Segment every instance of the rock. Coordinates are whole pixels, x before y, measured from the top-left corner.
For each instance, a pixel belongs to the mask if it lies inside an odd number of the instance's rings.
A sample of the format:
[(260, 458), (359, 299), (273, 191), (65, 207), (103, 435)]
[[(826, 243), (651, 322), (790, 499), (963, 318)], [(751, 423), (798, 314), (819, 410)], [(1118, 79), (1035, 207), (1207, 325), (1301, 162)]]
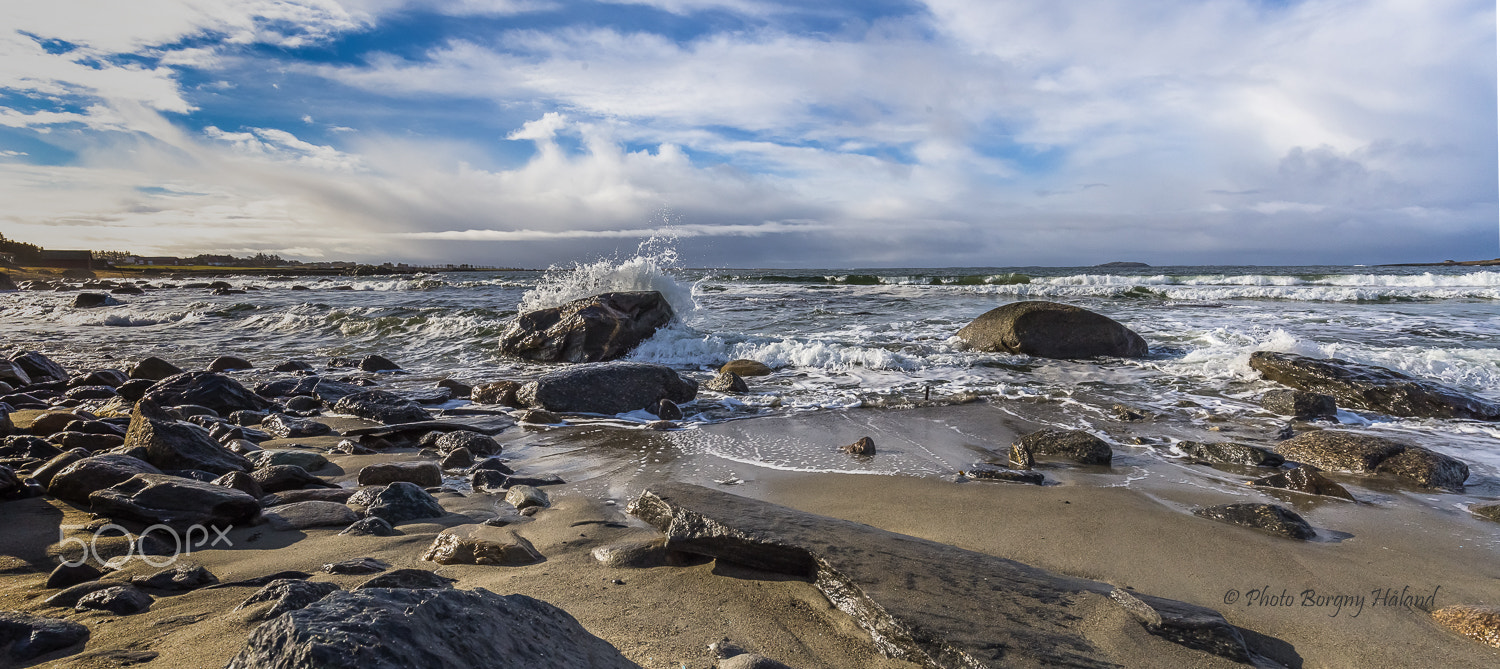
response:
[(106, 294), (92, 293), (79, 293), (75, 297), (71, 307), (78, 308), (94, 308), (119, 305), (119, 301)]
[(458, 399), (469, 399), (473, 390), (472, 386), (450, 378), (439, 381), (436, 385), (437, 388), (449, 390), (451, 398)]
[(247, 360), (239, 357), (231, 356), (220, 356), (212, 361), (207, 368), (208, 371), (215, 372), (220, 372), (249, 369), (253, 369), (254, 365)]
[(314, 369), (312, 365), (306, 362), (298, 360), (288, 360), (273, 367), (272, 371), (280, 373), (292, 373), (304, 371), (311, 371)]
[(1500, 649), (1500, 607), (1458, 604), (1444, 607), (1432, 612), (1433, 619), (1444, 628), (1483, 644)]
[(1346, 431), (1320, 430), (1301, 434), (1278, 444), (1277, 451), (1287, 459), (1327, 470), (1357, 473), (1385, 473), (1407, 480), (1423, 487), (1461, 490), (1469, 474), (1467, 465), (1453, 458), (1416, 446), (1378, 437)]
[(367, 390), (345, 396), (337, 401), (332, 408), (335, 412), (352, 415), (387, 424), (426, 421), (432, 417), (416, 403), (386, 391), (374, 390)]
[[(808, 579), (839, 609), (855, 618), (887, 656), (910, 658), (930, 666), (971, 668), (1023, 666), (1117, 667), (1116, 659), (1090, 641), (1085, 618), (1092, 603), (1110, 602), (1113, 585), (1056, 574), (1005, 559), (686, 484), (670, 483), (651, 485), (630, 505), (630, 512), (666, 534), (666, 549), (701, 555), (753, 568)], [(1244, 646), (1216, 651), (1231, 659), (1247, 658), (1249, 652)]]
[(859, 439), (853, 443), (840, 447), (841, 452), (853, 455), (866, 456), (873, 456), (876, 452), (875, 445), (872, 438), (866, 436)]
[(357, 491), (353, 489), (338, 487), (320, 488), (283, 491), (261, 497), (260, 501), (263, 507), (277, 507), (285, 505), (311, 501), (347, 504)]
[(394, 570), (368, 580), (353, 589), (357, 591), (375, 588), (398, 589), (436, 589), (451, 588), (456, 579), (448, 578), (426, 570), (405, 568)]
[(998, 481), (1039, 485), (1043, 485), (1046, 479), (1041, 473), (1032, 471), (1007, 469), (984, 463), (975, 463), (968, 469), (959, 473), (972, 480)]
[(0, 500), (16, 499), (28, 496), (28, 488), (10, 467), (5, 465), (0, 465)]
[(556, 425), (564, 422), (563, 418), (554, 413), (548, 411), (537, 409), (526, 409), (516, 413), (515, 418), (522, 423), (542, 425)]
[(85, 643), (90, 637), (89, 628), (79, 623), (13, 611), (0, 611), (0, 666), (26, 664), (39, 657)]
[(673, 311), (668, 302), (658, 291), (612, 292), (572, 301), (564, 305), (520, 314), (500, 338), (500, 352), (532, 360), (547, 362), (599, 362), (617, 359), (628, 353), (673, 319)]
[(50, 438), (53, 442), (65, 449), (71, 450), (80, 448), (90, 452), (101, 452), (122, 446), (125, 442), (125, 438), (117, 435), (105, 434), (93, 434), (77, 432), (65, 431), (54, 434)]
[(95, 592), (122, 585), (121, 583), (112, 581), (91, 581), (69, 587), (43, 601), (47, 606), (61, 608), (74, 608), (82, 598)]
[(321, 411), (323, 405), (321, 401), (313, 397), (303, 396), (299, 396), (287, 400), (286, 405), (286, 410), (291, 411), (301, 412), (305, 414)]
[(444, 457), (440, 463), (441, 468), (445, 470), (460, 469), (465, 469), (473, 465), (474, 461), (472, 453), (466, 448), (457, 448), (448, 452)]
[(227, 527), (254, 519), (260, 512), (260, 505), (256, 499), (243, 492), (214, 484), (161, 474), (137, 474), (126, 481), (91, 494), (88, 499), (95, 512), (109, 517), (135, 520), (149, 524), (162, 523), (174, 527), (197, 525)]
[(374, 558), (365, 557), (324, 564), (322, 569), (325, 573), (337, 575), (367, 575), (382, 572), (389, 569), (390, 565)]
[[(248, 617), (252, 621), (269, 620), (289, 612), (300, 610), (322, 599), (331, 593), (341, 590), (337, 584), (325, 582), (315, 582), (297, 579), (280, 579), (269, 583), (238, 605), (234, 610), (241, 611), (262, 603), (271, 602), (270, 606), (254, 612)], [(316, 665), (288, 665), (292, 666), (318, 666)], [(252, 666), (274, 666), (269, 664)]]
[(745, 359), (732, 360), (721, 367), (719, 371), (721, 374), (726, 373), (732, 373), (742, 377), (751, 377), (772, 375), (773, 370), (769, 367), (761, 362)]
[(500, 596), (486, 591), (364, 589), (352, 592), (337, 592), (291, 615), (273, 620), (252, 631), (245, 647), (225, 669), (402, 669), (412, 667), (442, 667), (446, 669), (488, 669), (506, 667), (589, 667), (595, 669), (633, 668), (637, 667), (607, 643), (584, 630), (570, 615), (558, 608), (523, 595)]
[(1229, 443), (1209, 443), (1184, 441), (1174, 444), (1173, 448), (1188, 457), (1204, 462), (1266, 467), (1280, 467), (1284, 462), (1284, 457), (1265, 448)]
[(496, 440), (489, 436), (468, 430), (458, 430), (445, 433), (437, 437), (434, 446), (443, 452), (450, 452), (459, 449), (465, 449), (472, 454), (483, 455), (499, 455), (502, 451), (502, 446)]
[(377, 451), (351, 440), (343, 439), (329, 451), (335, 454), (345, 454), (362, 455), (373, 454)]
[(1354, 496), (1342, 486), (1322, 476), (1318, 469), (1307, 465), (1303, 465), (1290, 470), (1250, 481), (1248, 485), (1286, 490), (1308, 494), (1335, 497), (1355, 501)]
[(1469, 511), (1475, 515), (1482, 517), (1495, 522), (1500, 522), (1500, 503), (1491, 503), (1493, 504), (1475, 505), (1469, 507)]
[(231, 413), (228, 417), (229, 422), (235, 425), (245, 427), (253, 427), (261, 425), (264, 421), (272, 415), (269, 411), (251, 411), (241, 410)]
[[(48, 589), (61, 589), (92, 581), (96, 581), (105, 574), (89, 563), (85, 562), (80, 564), (61, 564), (50, 573), (44, 587)], [(4, 640), (0, 640), (1, 645)]]
[(294, 449), (273, 449), (256, 451), (245, 457), (257, 468), (261, 468), (280, 465), (290, 465), (300, 467), (310, 472), (319, 470), (331, 464), (324, 455), (310, 451)]
[(313, 380), (310, 390), (311, 395), (331, 407), (345, 397), (366, 391), (363, 386), (326, 379), (319, 379), (315, 377), (307, 377)]
[(508, 485), (509, 476), (501, 472), (487, 469), (480, 469), (469, 472), (469, 484), (474, 491), (489, 494), (498, 494), (506, 489)]
[(1152, 417), (1148, 412), (1141, 411), (1122, 404), (1114, 404), (1111, 408), (1111, 412), (1115, 419), (1124, 422), (1138, 422), (1148, 420)]
[(180, 423), (148, 397), (136, 403), (124, 443), (125, 448), (144, 448), (149, 462), (162, 469), (196, 469), (220, 475), (236, 471), (247, 471), (253, 467), (246, 458), (226, 449), (198, 428)]
[(103, 454), (79, 459), (55, 474), (48, 485), (48, 493), (57, 498), (77, 503), (88, 503), (91, 494), (120, 484), (139, 474), (162, 475), (161, 471), (147, 462), (129, 456), (116, 454)]
[(129, 378), (157, 381), (179, 374), (184, 373), (182, 369), (158, 357), (153, 356), (141, 360), (128, 371)]
[(25, 387), (31, 385), (32, 381), (28, 373), (14, 362), (6, 359), (0, 358), (0, 380), (16, 388)]
[(523, 405), (517, 400), (517, 393), (523, 384), (512, 381), (498, 381), (477, 386), (471, 389), (470, 397), (475, 403), (501, 405), (519, 408)]
[(56, 475), (72, 464), (90, 455), (80, 449), (75, 449), (55, 456), (42, 465), (33, 470), (32, 478), (45, 488), (50, 486), (53, 479)]
[(1235, 503), (1196, 509), (1194, 515), (1213, 520), (1248, 527), (1284, 537), (1302, 540), (1310, 539), (1315, 536), (1315, 531), (1301, 516), (1290, 510), (1277, 505), (1257, 503)]
[(1227, 658), (1243, 664), (1254, 664), (1243, 637), (1238, 629), (1228, 623), (1219, 612), (1204, 607), (1115, 588), (1110, 594), (1110, 598), (1135, 617), (1148, 632), (1184, 646)]
[(386, 358), (379, 355), (369, 355), (360, 360), (357, 365), (358, 369), (365, 372), (380, 372), (401, 370), (400, 366)]
[(717, 669), (792, 669), (789, 665), (761, 655), (750, 653), (744, 653), (720, 660), (717, 664)]
[(280, 413), (270, 415), (260, 423), (260, 428), (276, 439), (303, 438), (320, 436), (329, 434), (333, 431), (328, 425), (310, 420), (294, 418)]
[(1265, 393), (1260, 400), (1263, 408), (1277, 414), (1304, 420), (1335, 417), (1337, 412), (1336, 400), (1333, 396), (1298, 390), (1272, 390)]
[(219, 579), (204, 567), (192, 565), (184, 565), (163, 570), (149, 576), (138, 576), (131, 579), (131, 583), (137, 586), (161, 590), (184, 592), (219, 584)]
[(677, 404), (668, 399), (661, 399), (654, 408), (647, 409), (663, 421), (677, 421), (683, 418), (683, 413)]
[(78, 416), (72, 413), (63, 411), (45, 412), (33, 419), (29, 430), (33, 435), (42, 436), (48, 436), (64, 430), (66, 426), (77, 420)]
[(732, 372), (722, 372), (703, 385), (710, 390), (723, 393), (744, 393), (749, 392), (748, 384), (739, 376)]
[(1071, 359), (1101, 357), (1142, 357), (1148, 353), (1147, 342), (1136, 333), (1110, 318), (1075, 306), (1043, 301), (1023, 301), (1005, 305), (985, 313), (957, 332), (957, 337), (977, 351), (1015, 353), (1047, 358)]
[(264, 511), (262, 516), (273, 529), (283, 531), (333, 526), (344, 527), (359, 520), (360, 516), (345, 504), (328, 501), (303, 501), (278, 506)]
[(384, 519), (394, 525), (408, 521), (443, 517), (446, 513), (437, 500), (419, 486), (413, 483), (401, 481), (393, 483), (377, 494), (367, 509), (367, 515)]
[(370, 517), (359, 520), (340, 532), (341, 535), (358, 536), (394, 536), (396, 532), (389, 522), (381, 518), (375, 517)]
[(658, 420), (646, 423), (645, 428), (656, 431), (667, 431), (676, 429), (680, 427), (679, 424), (673, 421), (663, 420)]
[(87, 400), (108, 399), (119, 395), (113, 386), (98, 385), (96, 386), (79, 386), (71, 388), (63, 394), (65, 398), (78, 400)]
[(303, 468), (293, 465), (273, 465), (254, 470), (250, 474), (267, 494), (313, 487), (328, 488), (337, 487), (309, 473)]
[(1393, 370), (1336, 359), (1318, 359), (1284, 353), (1257, 351), (1251, 355), (1249, 364), (1265, 378), (1301, 390), (1332, 395), (1339, 405), (1405, 417), (1460, 418), (1487, 420), (1500, 419), (1500, 406), (1444, 385), (1418, 379)]
[(135, 402), (142, 398), (147, 391), (154, 385), (154, 381), (143, 379), (134, 379), (116, 388), (117, 393), (120, 398), (130, 402)]
[(519, 510), (534, 506), (539, 507), (550, 507), (550, 500), (545, 492), (529, 485), (512, 485), (506, 495), (506, 501)]
[(576, 366), (549, 373), (522, 387), (517, 398), (527, 405), (557, 412), (615, 414), (657, 407), (661, 399), (669, 399), (676, 403), (690, 402), (696, 395), (697, 387), (694, 381), (682, 377), (666, 366), (622, 361)]
[(96, 610), (105, 611), (122, 616), (143, 613), (149, 610), (153, 601), (151, 597), (134, 586), (128, 585), (120, 585), (93, 592), (81, 598), (75, 606), (78, 611)]
[(469, 525), (449, 529), (438, 535), (421, 559), (445, 565), (462, 564), (472, 564), (494, 566), (517, 566), (538, 562), (543, 558), (528, 541), (512, 533), (482, 525)]
[(671, 562), (667, 551), (665, 538), (659, 537), (645, 540), (617, 543), (596, 548), (590, 553), (602, 566), (614, 568), (649, 568), (667, 565)]
[(358, 483), (362, 486), (384, 485), (400, 481), (410, 482), (422, 487), (434, 487), (442, 485), (442, 471), (436, 463), (426, 462), (390, 462), (367, 465), (359, 471)]
[(172, 376), (157, 382), (143, 397), (162, 406), (196, 405), (206, 407), (221, 415), (228, 415), (239, 410), (265, 410), (271, 407), (269, 402), (248, 390), (236, 380), (218, 373), (203, 371), (199, 372), (186, 372)]
[(1041, 430), (1022, 437), (1011, 446), (1010, 461), (1023, 469), (1031, 469), (1037, 456), (1043, 456), (1070, 459), (1081, 464), (1092, 465), (1109, 465), (1112, 460), (1112, 451), (1107, 443), (1087, 432), (1076, 430)]
[(129, 377), (123, 372), (112, 369), (91, 370), (88, 374), (77, 376), (69, 381), (69, 387), (90, 386), (107, 386), (115, 388), (129, 381)]

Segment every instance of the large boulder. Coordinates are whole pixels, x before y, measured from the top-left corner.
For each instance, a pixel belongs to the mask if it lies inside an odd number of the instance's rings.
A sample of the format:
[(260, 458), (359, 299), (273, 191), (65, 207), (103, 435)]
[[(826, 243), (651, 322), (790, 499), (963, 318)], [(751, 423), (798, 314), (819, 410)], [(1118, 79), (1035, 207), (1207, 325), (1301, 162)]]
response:
[(31, 383), (65, 382), (69, 379), (69, 375), (65, 369), (40, 352), (30, 351), (11, 356), (10, 360), (30, 377)]
[(136, 404), (125, 439), (124, 448), (144, 448), (147, 461), (162, 469), (175, 470), (198, 470), (220, 475), (253, 469), (253, 465), (244, 457), (225, 448), (197, 426), (181, 423), (150, 399), (143, 399)]
[(560, 306), (525, 313), (518, 316), (500, 338), (500, 351), (531, 360), (551, 362), (596, 362), (613, 360), (624, 356), (672, 320), (674, 311), (662, 294), (654, 291), (611, 292), (573, 301)]
[(253, 519), (261, 512), (258, 500), (239, 490), (185, 478), (160, 474), (139, 474), (126, 481), (107, 489), (93, 492), (88, 499), (96, 513), (116, 518), (125, 518), (150, 524), (161, 523), (176, 527), (198, 525), (226, 527)]
[(1469, 474), (1468, 467), (1463, 462), (1418, 446), (1370, 435), (1338, 430), (1321, 430), (1302, 433), (1277, 445), (1277, 451), (1288, 460), (1311, 465), (1324, 470), (1374, 474), (1388, 474), (1417, 484), (1422, 487), (1461, 490)]
[(502, 596), (483, 590), (427, 589), (417, 590), (374, 588), (334, 592), (316, 602), (263, 624), (252, 632), (243, 650), (231, 660), (226, 669), (400, 669), (411, 667), (442, 667), (446, 669), (501, 669), (543, 667), (590, 667), (596, 669), (637, 668), (611, 645), (587, 632), (572, 616), (550, 604), (519, 594)]
[(29, 386), (32, 382), (29, 374), (14, 362), (6, 359), (0, 359), (0, 381), (8, 384), (15, 388), (19, 388)]
[(184, 372), (181, 368), (161, 358), (153, 356), (137, 362), (129, 371), (129, 378), (134, 379), (159, 381)]
[(1005, 305), (984, 313), (959, 331), (956, 336), (972, 349), (987, 352), (1007, 352), (1049, 358), (1067, 359), (1101, 357), (1140, 357), (1147, 354), (1149, 346), (1141, 336), (1108, 317), (1075, 306), (1043, 301), (1024, 301)]
[(164, 406), (197, 405), (214, 410), (217, 414), (226, 416), (238, 410), (266, 410), (271, 406), (268, 401), (252, 392), (237, 381), (227, 376), (213, 372), (200, 371), (178, 374), (157, 382), (143, 397)]
[[(127, 455), (117, 454), (105, 454), (81, 459), (68, 465), (52, 477), (48, 486), (48, 493), (57, 498), (77, 503), (87, 503), (92, 493), (120, 484), (139, 474), (162, 475), (161, 471), (147, 462)], [(69, 455), (65, 453), (60, 458)]]
[(615, 414), (657, 407), (663, 398), (680, 404), (693, 400), (697, 393), (697, 382), (682, 377), (668, 367), (653, 364), (629, 362), (611, 362), (598, 364), (575, 366), (546, 374), (535, 381), (525, 384), (518, 393), (518, 398), (527, 405), (553, 411), (584, 413)]
[(387, 424), (410, 423), (429, 420), (431, 416), (415, 402), (388, 392), (379, 390), (366, 390), (342, 397), (332, 407), (335, 412), (352, 415)]
[(1251, 355), (1249, 365), (1267, 379), (1298, 389), (1333, 396), (1339, 405), (1404, 417), (1459, 418), (1490, 420), (1500, 419), (1500, 405), (1440, 384), (1415, 378), (1394, 370), (1337, 359), (1319, 359), (1286, 353), (1258, 351)]

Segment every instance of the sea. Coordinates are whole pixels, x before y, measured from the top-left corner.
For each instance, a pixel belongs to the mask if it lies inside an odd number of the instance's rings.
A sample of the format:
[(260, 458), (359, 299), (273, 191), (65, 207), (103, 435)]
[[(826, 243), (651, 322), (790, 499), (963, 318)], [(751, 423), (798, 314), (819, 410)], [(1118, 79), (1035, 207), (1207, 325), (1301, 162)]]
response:
[[(1222, 440), (1269, 445), (1287, 420), (1264, 412), (1257, 399), (1275, 386), (1247, 366), (1252, 351), (1279, 351), (1380, 365), (1500, 402), (1500, 272), (1481, 267), (1263, 266), (778, 269), (692, 268), (668, 250), (532, 271), (495, 271), (374, 277), (228, 277), (245, 294), (218, 296), (182, 286), (201, 279), (150, 278), (146, 295), (118, 295), (118, 305), (92, 309), (71, 308), (72, 291), (0, 293), (0, 336), (10, 349), (40, 349), (70, 368), (124, 367), (143, 356), (158, 355), (189, 369), (224, 354), (245, 357), (264, 369), (291, 358), (322, 365), (328, 358), (378, 353), (398, 362), (407, 373), (382, 377), (382, 384), (398, 390), (426, 388), (449, 376), (468, 382), (532, 378), (555, 368), (500, 355), (496, 340), (516, 313), (610, 290), (658, 290), (669, 299), (679, 319), (634, 351), (628, 359), (666, 365), (703, 382), (730, 359), (756, 359), (776, 369), (772, 376), (751, 379), (751, 393), (730, 396), (703, 390), (673, 438), (678, 449), (700, 449), (745, 467), (879, 474), (951, 474), (966, 456), (915, 445), (896, 457), (860, 463), (789, 438), (736, 439), (751, 423), (828, 413), (893, 412), (944, 403), (1010, 415), (1029, 424), (1092, 430), (1124, 449), (1148, 449), (1170, 459), (1171, 430), (1153, 447), (1125, 441), (1112, 429), (1117, 404), (1143, 413), (1184, 436), (1222, 428)], [(1146, 358), (1064, 361), (965, 350), (954, 334), (985, 311), (1021, 299), (1071, 303), (1108, 316), (1140, 333), (1151, 346)], [(1500, 495), (1500, 424), (1463, 420), (1404, 419), (1342, 409), (1342, 425), (1426, 446), (1470, 463), (1470, 494)], [(638, 413), (578, 419), (641, 430), (654, 416)]]

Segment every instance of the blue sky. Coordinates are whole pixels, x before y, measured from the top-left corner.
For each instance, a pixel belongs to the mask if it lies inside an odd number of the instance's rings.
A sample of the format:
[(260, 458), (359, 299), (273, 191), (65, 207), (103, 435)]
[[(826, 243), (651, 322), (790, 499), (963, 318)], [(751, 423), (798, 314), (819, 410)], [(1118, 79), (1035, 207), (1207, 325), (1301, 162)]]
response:
[(1500, 256), (1497, 238), (1496, 33), (1494, 3), (1452, 0), (1080, 0), (797, 2), (754, 0), (645, 0), (602, 2), (535, 0), (65, 0), (0, 7), (0, 144), (0, 231), (53, 248), (87, 247), (179, 256), (206, 251), (541, 267), (631, 250), (647, 236), (671, 236), (687, 265), (776, 267), (1066, 265), (1133, 259), (1159, 264), (1364, 263)]

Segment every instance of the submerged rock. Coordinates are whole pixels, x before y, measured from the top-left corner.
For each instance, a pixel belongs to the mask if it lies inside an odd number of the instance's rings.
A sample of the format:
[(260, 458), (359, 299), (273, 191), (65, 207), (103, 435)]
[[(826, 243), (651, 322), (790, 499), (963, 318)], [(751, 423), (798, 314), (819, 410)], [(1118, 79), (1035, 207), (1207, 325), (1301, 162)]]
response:
[(657, 407), (663, 398), (677, 403), (689, 402), (697, 395), (697, 382), (682, 377), (670, 368), (660, 365), (630, 362), (610, 362), (590, 365), (581, 365), (549, 373), (522, 387), (517, 398), (527, 405), (557, 412), (616, 414)]
[(1258, 503), (1235, 503), (1196, 509), (1193, 514), (1201, 517), (1222, 522), (1249, 527), (1287, 538), (1306, 540), (1315, 536), (1315, 531), (1301, 516), (1290, 510), (1277, 505)]
[(850, 444), (840, 447), (841, 451), (848, 454), (863, 456), (873, 456), (876, 452), (876, 448), (872, 438), (867, 436), (861, 438)]
[(1247, 482), (1250, 486), (1281, 489), (1308, 494), (1333, 497), (1354, 501), (1356, 499), (1344, 487), (1324, 477), (1316, 468), (1307, 465), (1303, 465), (1296, 468)]
[(1332, 418), (1336, 416), (1337, 406), (1335, 398), (1329, 395), (1299, 390), (1273, 390), (1265, 393), (1261, 399), (1261, 406), (1274, 413), (1304, 420), (1322, 418)]
[(1106, 442), (1087, 432), (1079, 430), (1042, 430), (1021, 437), (1011, 447), (1010, 460), (1020, 468), (1029, 470), (1038, 456), (1069, 459), (1081, 464), (1096, 465), (1109, 465), (1112, 461), (1112, 450)]
[(1436, 487), (1461, 490), (1469, 474), (1468, 466), (1455, 459), (1421, 447), (1374, 436), (1339, 430), (1320, 430), (1300, 434), (1277, 445), (1277, 451), (1287, 459), (1327, 470), (1357, 473), (1383, 473), (1407, 480), (1423, 487)]
[(1476, 505), (1469, 507), (1469, 511), (1475, 515), (1482, 517), (1495, 522), (1500, 522), (1500, 503), (1490, 503), (1492, 504)]
[(1286, 353), (1258, 351), (1251, 355), (1249, 364), (1266, 378), (1297, 389), (1330, 395), (1341, 405), (1403, 417), (1462, 418), (1489, 420), (1500, 419), (1500, 406), (1463, 392), (1437, 383), (1421, 380), (1393, 370), (1336, 359), (1317, 359)]
[(1044, 475), (1039, 472), (1003, 468), (985, 463), (976, 463), (960, 473), (969, 479), (988, 481), (998, 481), (1038, 485), (1042, 485), (1046, 482)]
[(1021, 301), (1001, 306), (980, 316), (957, 333), (957, 337), (976, 350), (988, 352), (1005, 352), (1060, 359), (1102, 357), (1140, 357), (1148, 354), (1147, 342), (1136, 333), (1110, 318), (1075, 306), (1043, 301)]
[(1172, 447), (1188, 457), (1204, 462), (1266, 467), (1280, 467), (1284, 462), (1284, 457), (1265, 448), (1231, 443), (1209, 443), (1184, 441), (1176, 443)]
[(575, 300), (564, 305), (525, 313), (518, 316), (501, 336), (499, 343), (501, 352), (527, 359), (548, 362), (599, 362), (617, 359), (628, 353), (673, 319), (673, 310), (663, 295), (654, 291), (612, 292)]

